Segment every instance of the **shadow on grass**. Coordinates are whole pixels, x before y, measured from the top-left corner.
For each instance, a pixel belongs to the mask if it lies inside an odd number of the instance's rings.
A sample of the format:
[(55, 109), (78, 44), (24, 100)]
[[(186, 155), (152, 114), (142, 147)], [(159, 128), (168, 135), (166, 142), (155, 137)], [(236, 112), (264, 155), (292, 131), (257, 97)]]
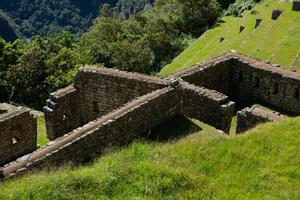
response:
[(186, 136), (193, 133), (198, 132), (202, 130), (199, 126), (195, 125), (192, 121), (185, 117), (181, 115), (180, 115), (170, 119), (151, 129), (148, 133), (143, 135), (143, 137), (147, 140), (162, 142), (166, 142), (172, 140), (176, 140)]

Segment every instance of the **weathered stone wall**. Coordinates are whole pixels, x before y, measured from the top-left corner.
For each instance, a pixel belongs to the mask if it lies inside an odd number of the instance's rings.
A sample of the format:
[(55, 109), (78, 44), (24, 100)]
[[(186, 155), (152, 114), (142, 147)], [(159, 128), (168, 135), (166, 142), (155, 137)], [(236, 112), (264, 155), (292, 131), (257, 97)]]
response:
[(60, 165), (67, 162), (78, 162), (83, 161), (92, 156), (100, 153), (107, 148), (116, 145), (118, 146), (127, 144), (149, 130), (153, 127), (178, 114), (180, 110), (181, 94), (177, 94), (181, 91), (169, 87), (155, 91), (129, 103), (123, 107), (107, 115), (97, 119), (69, 133), (53, 142), (52, 144), (44, 148), (40, 149), (18, 161), (5, 166), (0, 170), (5, 177), (14, 176), (17, 174), (30, 170), (47, 167)]
[(281, 111), (296, 115), (300, 115), (300, 74), (274, 65), (265, 63), (242, 55), (235, 52), (228, 52), (222, 56), (205, 63), (197, 65), (189, 69), (178, 72), (171, 76), (181, 78), (185, 81), (198, 86), (204, 87), (221, 92), (229, 96), (234, 101), (240, 104), (244, 105), (258, 102), (273, 106), (274, 107)]
[(186, 83), (182, 83), (183, 97), (181, 108), (184, 115), (191, 118), (197, 119), (206, 123), (210, 125), (227, 133), (229, 133), (231, 125), (232, 118), (234, 115), (234, 103), (230, 101), (228, 97), (223, 94), (216, 91), (211, 90)]
[(237, 124), (236, 133), (241, 133), (253, 128), (259, 124), (274, 121), (278, 121), (283, 119), (286, 117), (279, 113), (268, 110), (260, 106), (255, 105), (251, 108), (246, 108), (242, 110), (237, 113)]
[(5, 104), (0, 104), (0, 108), (2, 107), (8, 108), (8, 110), (2, 109), (2, 114), (0, 114), (0, 166), (17, 158), (33, 151), (37, 149), (37, 128), (36, 119), (31, 115), (29, 110), (24, 108), (18, 108), (13, 106), (9, 106)]
[(49, 94), (51, 99), (47, 100), (47, 105), (44, 109), (45, 118), (47, 123), (46, 124), (48, 139), (53, 140), (83, 125), (80, 119), (80, 108), (79, 110), (80, 101), (78, 93), (80, 93), (71, 85), (54, 93)]
[(59, 137), (81, 126), (118, 108), (137, 97), (141, 96), (153, 91), (167, 86), (167, 82), (164, 80), (135, 73), (129, 73), (106, 68), (85, 67), (80, 69), (75, 80), (74, 86), (69, 86), (50, 95), (50, 99), (47, 101), (47, 105), (44, 109), (46, 120), (48, 138), (52, 140)]
[[(0, 169), (0, 176), (13, 176), (31, 169), (60, 165), (66, 162), (79, 162), (85, 160), (111, 146), (117, 146), (127, 144), (134, 139), (160, 123), (178, 114), (182, 114), (188, 117), (198, 119), (228, 133), (229, 131), (235, 105), (229, 98), (240, 104), (248, 103), (263, 102), (276, 107), (284, 111), (300, 115), (300, 74), (292, 71), (246, 57), (235, 52), (227, 52), (222, 56), (171, 75), (163, 79), (155, 78), (133, 73), (129, 73), (103, 68), (86, 67), (81, 69), (76, 77), (75, 84), (50, 95), (45, 112), (49, 139), (60, 137), (44, 148), (38, 150)], [(250, 125), (255, 123), (250, 120)]]
[(158, 78), (151, 77), (135, 73), (129, 73), (106, 68), (101, 68), (87, 67), (81, 69), (77, 75), (75, 83), (75, 87), (79, 92), (81, 101), (80, 105), (81, 111), (81, 120), (84, 124), (88, 122), (106, 114), (116, 109), (132, 100), (137, 97), (144, 95), (153, 91), (167, 86), (166, 82)]
[(212, 90), (216, 90), (225, 94), (229, 93), (230, 89), (230, 81), (232, 70), (232, 66), (230, 60), (230, 58), (224, 57), (222, 57), (202, 64), (196, 65), (192, 67), (172, 75), (168, 78), (175, 76), (174, 77), (180, 78), (189, 83), (199, 86), (208, 88)]
[(232, 73), (230, 91), (229, 95), (233, 100), (243, 102), (261, 102), (265, 104), (270, 105), (282, 111), (292, 114), (299, 115), (300, 113), (300, 74), (278, 67), (248, 58), (244, 57), (240, 57), (232, 60), (234, 72)]

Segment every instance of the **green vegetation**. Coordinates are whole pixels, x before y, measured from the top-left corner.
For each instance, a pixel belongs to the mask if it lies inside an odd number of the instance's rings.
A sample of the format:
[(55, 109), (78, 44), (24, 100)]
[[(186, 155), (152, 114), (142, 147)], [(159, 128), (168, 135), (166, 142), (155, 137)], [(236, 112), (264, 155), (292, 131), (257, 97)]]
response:
[[(291, 10), (292, 4), (289, 2), (284, 2), (276, 0), (266, 0), (257, 5), (253, 10), (257, 14), (251, 14), (251, 11), (245, 11), (242, 18), (230, 16), (222, 18), (224, 22), (220, 23), (205, 33), (188, 48), (176, 58), (167, 66), (161, 71), (160, 75), (163, 76), (176, 71), (180, 69), (188, 67), (201, 61), (210, 59), (219, 55), (228, 50), (236, 50), (244, 54), (255, 57), (262, 60), (269, 61), (280, 64), (288, 68), (300, 70), (299, 56), (297, 56), (300, 52), (300, 13)], [(277, 21), (271, 19), (271, 14), (274, 9), (280, 9), (284, 11)], [(261, 18), (265, 21), (256, 29), (254, 29), (255, 21), (258, 18)], [(241, 33), (239, 33), (239, 28), (241, 25), (247, 28)], [(221, 36), (222, 37), (226, 38), (221, 44), (220, 41)]]
[(50, 140), (48, 140), (46, 132), (45, 119), (44, 117), (38, 117), (37, 122), (37, 142), (40, 147), (45, 146), (48, 142)]
[[(8, 102), (18, 104), (23, 104), (36, 109), (41, 109), (44, 105), (49, 93), (72, 83), (75, 74), (80, 66), (89, 64), (145, 73), (150, 74), (160, 71), (162, 67), (178, 54), (186, 47), (189, 40), (194, 36), (198, 36), (210, 27), (214, 25), (221, 13), (221, 7), (217, 0), (193, 0), (189, 1), (181, 0), (157, 0), (153, 8), (149, 9), (126, 20), (121, 20), (115, 10), (105, 3), (101, 8), (101, 15), (98, 17), (90, 31), (81, 36), (76, 36), (69, 33), (65, 32), (51, 36), (36, 36), (27, 41), (17, 40), (13, 42), (6, 42), (0, 38), (0, 101)], [(68, 1), (63, 1), (60, 3), (65, 3)]]
[(19, 179), (6, 182), (0, 187), (0, 199), (16, 199), (20, 200), (35, 199), (158, 199), (243, 199), (300, 199), (300, 154), (300, 117), (279, 122), (262, 125), (242, 136), (231, 136), (227, 137), (219, 133), (214, 129), (195, 121), (194, 122), (198, 129), (192, 128), (194, 133), (180, 140), (163, 143), (155, 143), (138, 141), (129, 147), (117, 153), (111, 153), (101, 158), (90, 166), (84, 166), (76, 169), (70, 168), (64, 169), (54, 172), (29, 175)]

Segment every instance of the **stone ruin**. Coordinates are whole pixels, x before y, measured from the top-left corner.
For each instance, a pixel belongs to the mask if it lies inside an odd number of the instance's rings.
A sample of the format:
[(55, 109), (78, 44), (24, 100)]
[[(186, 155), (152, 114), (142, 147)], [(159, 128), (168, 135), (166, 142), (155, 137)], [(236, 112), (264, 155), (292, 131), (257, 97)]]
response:
[(14, 106), (6, 104), (0, 104), (0, 139), (1, 137), (0, 146), (0, 166), (1, 166), (18, 158), (32, 152), (37, 149), (37, 127), (36, 118), (32, 115), (30, 113), (29, 109)]
[(276, 9), (272, 11), (272, 14), (271, 19), (276, 20), (278, 19), (283, 12), (283, 11), (279, 9)]
[(300, 1), (298, 0), (294, 0), (293, 3), (292, 10), (296, 11), (300, 11)]
[(237, 124), (236, 133), (241, 133), (253, 128), (257, 125), (262, 123), (271, 122), (282, 120), (286, 117), (280, 113), (273, 111), (272, 111), (267, 108), (263, 107), (259, 105), (255, 105), (250, 108), (248, 107), (238, 112), (237, 113)]
[[(74, 84), (51, 94), (44, 110), (48, 136), (52, 141), (48, 145), (20, 158), (13, 162), (5, 165), (0, 170), (0, 176), (4, 179), (13, 177), (31, 171), (59, 166), (65, 163), (78, 163), (86, 161), (111, 147), (126, 145), (150, 130), (154, 127), (175, 116), (182, 115), (202, 121), (224, 132), (229, 133), (233, 116), (241, 108), (258, 103), (291, 115), (300, 115), (300, 73), (269, 64), (247, 57), (236, 52), (230, 51), (214, 59), (177, 72), (164, 78), (151, 77), (135, 73), (130, 73), (106, 68), (86, 67), (80, 69), (75, 79)], [(247, 114), (238, 114), (238, 127), (246, 127), (242, 124), (249, 121), (245, 130), (263, 121), (262, 119), (252, 120), (258, 116), (271, 120), (277, 118), (267, 112), (263, 112), (259, 109), (253, 109)]]

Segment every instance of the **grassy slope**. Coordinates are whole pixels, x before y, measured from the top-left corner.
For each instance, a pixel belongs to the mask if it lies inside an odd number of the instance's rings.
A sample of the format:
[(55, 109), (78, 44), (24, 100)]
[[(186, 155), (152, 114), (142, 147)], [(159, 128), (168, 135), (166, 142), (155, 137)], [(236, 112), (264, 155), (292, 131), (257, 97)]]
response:
[(204, 130), (200, 131), (192, 127), (194, 133), (180, 140), (166, 143), (146, 143), (138, 141), (129, 147), (117, 153), (112, 153), (102, 157), (91, 166), (82, 167), (75, 169), (70, 168), (55, 172), (31, 175), (14, 181), (6, 182), (0, 189), (0, 199), (96, 199), (223, 199), (300, 199), (300, 117), (281, 122), (262, 125), (245, 135), (225, 137), (214, 129), (198, 122), (194, 122)]
[[(226, 51), (234, 49), (244, 54), (252, 56), (262, 60), (269, 61), (280, 64), (286, 67), (293, 67), (297, 70), (300, 70), (300, 58), (296, 59), (299, 52), (300, 55), (300, 12), (291, 11), (292, 4), (288, 2), (281, 2), (278, 0), (266, 0), (258, 5), (253, 9), (257, 11), (257, 15), (251, 15), (249, 11), (246, 11), (243, 18), (235, 17), (225, 17), (223, 23), (216, 27), (209, 30), (197, 40), (188, 48), (161, 71), (160, 75), (163, 76), (182, 68), (188, 67), (201, 61), (209, 59), (218, 56)], [(277, 21), (271, 19), (271, 14), (274, 8), (278, 8), (285, 11)], [(254, 27), (256, 18), (263, 18), (264, 20), (262, 24), (256, 30)], [(247, 28), (239, 35), (239, 28), (242, 24)], [(219, 42), (221, 37), (226, 37), (225, 41), (221, 43)]]

